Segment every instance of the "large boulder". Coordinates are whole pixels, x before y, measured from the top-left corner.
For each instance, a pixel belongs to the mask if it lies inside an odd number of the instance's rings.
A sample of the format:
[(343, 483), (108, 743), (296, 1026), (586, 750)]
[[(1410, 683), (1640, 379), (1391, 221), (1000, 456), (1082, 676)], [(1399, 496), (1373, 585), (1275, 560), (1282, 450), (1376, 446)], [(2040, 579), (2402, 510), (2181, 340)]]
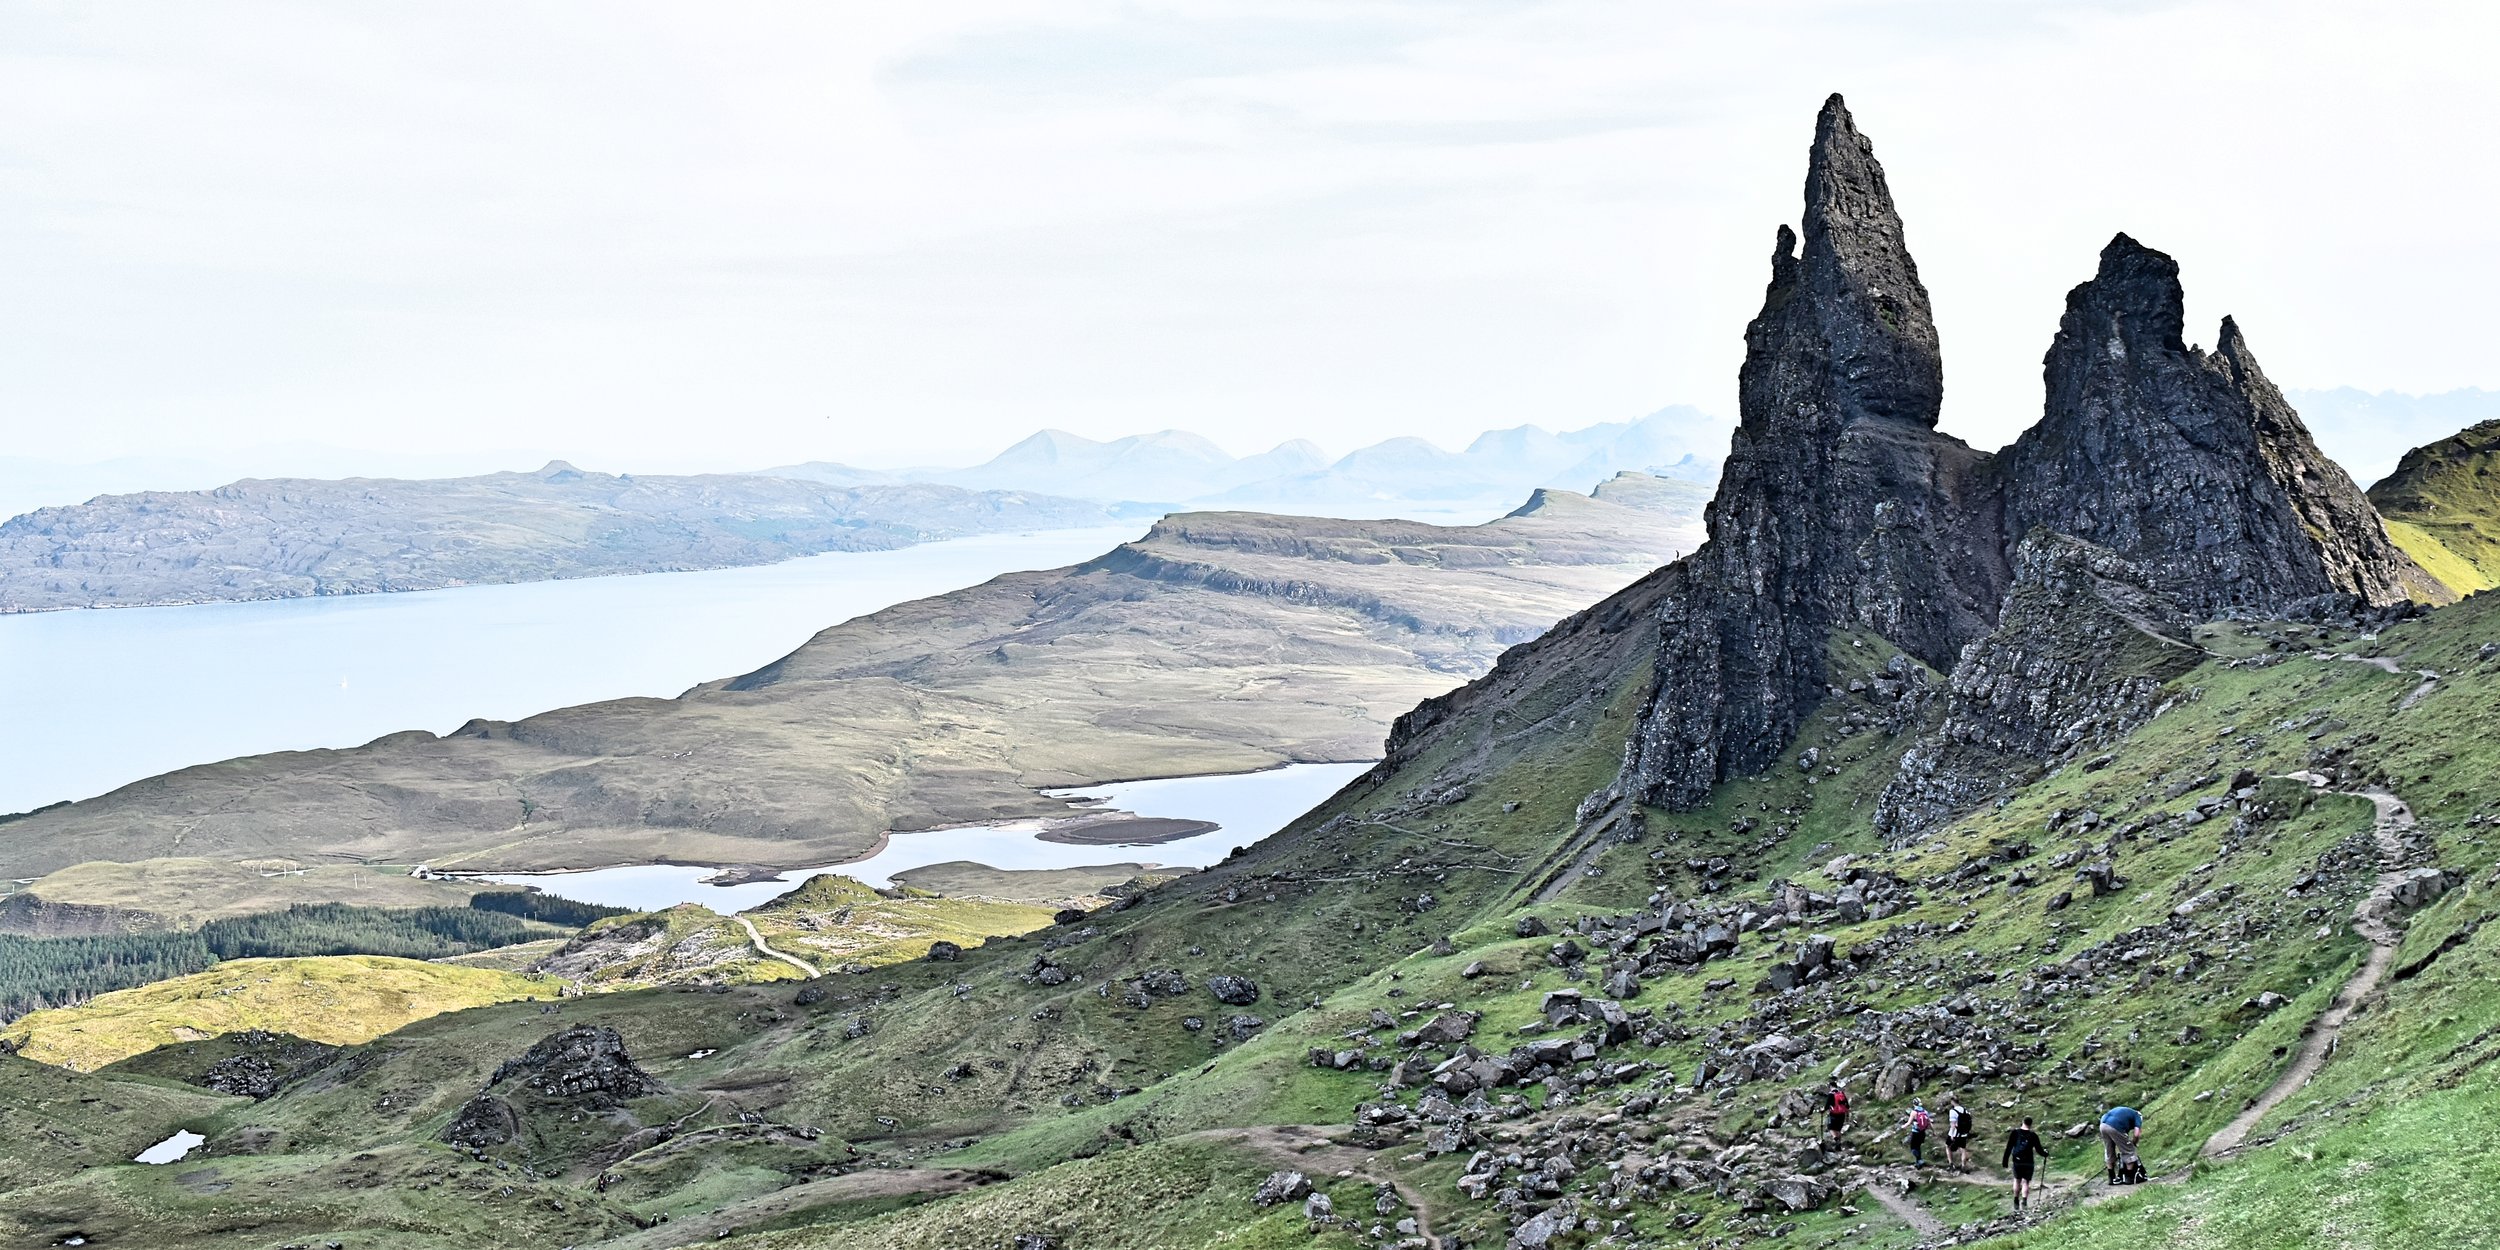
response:
[(1258, 1187), (1251, 1198), (1256, 1206), (1266, 1208), (1289, 1202), (1300, 1201), (1312, 1195), (1313, 1187), (1303, 1172), (1287, 1170), (1272, 1172)]
[(1261, 990), (1256, 982), (1246, 977), (1228, 974), (1219, 974), (1209, 978), (1207, 984), (1209, 991), (1216, 1000), (1227, 1005), (1244, 1006), (1257, 1002), (1261, 996)]

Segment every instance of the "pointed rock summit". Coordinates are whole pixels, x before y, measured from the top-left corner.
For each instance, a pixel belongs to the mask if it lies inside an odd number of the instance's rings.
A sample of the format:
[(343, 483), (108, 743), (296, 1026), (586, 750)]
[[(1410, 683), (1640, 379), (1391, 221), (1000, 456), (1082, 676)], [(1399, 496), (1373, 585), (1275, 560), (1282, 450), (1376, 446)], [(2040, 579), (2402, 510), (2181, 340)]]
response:
[[(1874, 690), (1884, 706), (1854, 709), (1840, 738), (1875, 724), (1914, 737), (1872, 817), (1887, 837), (1904, 841), (2159, 714), (2173, 678), (2204, 660), (2194, 625), (2223, 616), (2361, 615), (2452, 595), (2395, 545), (2373, 505), (2319, 449), (2228, 320), (2212, 354), (2186, 344), (2177, 263), (2122, 234), (2101, 253), (2098, 274), (2073, 290), (2046, 361), (2043, 418), (1999, 457), (1937, 432), (1943, 373), (1933, 315), (1882, 167), (1838, 95), (1818, 115), (1799, 230), (1780, 227), (1762, 310), (1747, 327), (1739, 419), (1700, 550), (1564, 624), (1481, 680), (1402, 719), (1388, 746), (1391, 762), (1416, 759), (1434, 735), (1465, 732), (1480, 698), (1496, 709), (1544, 680), (1603, 689), (1581, 666), (1614, 654), (1617, 674), (1645, 662), (1651, 680), (1613, 783), (1582, 802), (1572, 846), (1644, 825), (1643, 806), (1698, 807), (1731, 775), (1762, 773), (1796, 749), (1808, 716), (1839, 689)], [(1656, 632), (1638, 656), (1609, 641), (1644, 619)], [(1811, 770), (1820, 749), (1795, 756)]]
[(2007, 527), (2016, 537), (2037, 526), (2105, 546), (2141, 569), (2152, 587), (2198, 615), (2278, 614), (2303, 601), (2344, 594), (2376, 607), (2442, 592), (2389, 538), (2376, 512), (2345, 472), (2321, 453), (2297, 415), (2259, 368), (2235, 322), (2225, 319), (2216, 351), (2210, 355), (2183, 341), (2183, 291), (2174, 259), (2119, 233), (2102, 252), (2097, 276), (2073, 289), (2045, 364), (2045, 415), (2007, 452)]
[(1726, 775), (1765, 768), (1787, 744), (1825, 686), (1826, 651), (1834, 628), (1871, 628), (1931, 665), (1947, 666), (1962, 646), (1987, 631), (2006, 579), (1987, 456), (1933, 430), (1943, 392), (1937, 334), (1881, 165), (1836, 94), (1819, 116), (1806, 180), (1802, 254), (1795, 233), (1781, 226), (1762, 311), (1746, 330), (1747, 357), (1740, 373), (1740, 422), (1709, 517), (1710, 541), (1684, 565), (1682, 581), (1662, 602), (1657, 684), (1630, 752), (1621, 788), (1644, 801), (1681, 807), (1699, 801)]

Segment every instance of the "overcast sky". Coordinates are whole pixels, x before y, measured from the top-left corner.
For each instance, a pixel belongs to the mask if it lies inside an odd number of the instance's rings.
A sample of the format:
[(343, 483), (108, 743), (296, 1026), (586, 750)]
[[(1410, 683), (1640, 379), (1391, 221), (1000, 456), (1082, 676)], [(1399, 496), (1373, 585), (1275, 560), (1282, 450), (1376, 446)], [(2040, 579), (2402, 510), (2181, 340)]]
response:
[(0, 10), (0, 454), (79, 459), (293, 439), (406, 453), (533, 447), (606, 468), (740, 467), (803, 459), (970, 462), (1045, 424), (1097, 436), (1181, 426), (1244, 453), (1299, 435), (1335, 452), (1398, 433), (1443, 441), (1522, 421), (1564, 429), (1680, 403), (1731, 413), (1742, 326), (1758, 304), (1776, 224), (1795, 219), (1814, 110), (1842, 90), (1891, 174), (1944, 336), (1948, 429), (1993, 447), (2038, 414), (2040, 361), (2066, 291), (2120, 228), (2181, 258), (2196, 340), (2233, 312), (2279, 383), (2425, 391), (2500, 383), (2492, 73), (2500, 35), (2489, 4), (2209, 3), (1117, 3), (36, 3)]

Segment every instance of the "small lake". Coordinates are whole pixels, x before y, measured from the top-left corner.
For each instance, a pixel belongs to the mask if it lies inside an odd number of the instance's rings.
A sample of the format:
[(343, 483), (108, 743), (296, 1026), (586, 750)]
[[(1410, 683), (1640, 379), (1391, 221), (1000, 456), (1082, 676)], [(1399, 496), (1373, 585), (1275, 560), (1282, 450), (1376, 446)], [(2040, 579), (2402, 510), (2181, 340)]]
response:
[(203, 1135), (187, 1130), (179, 1130), (164, 1140), (151, 1146), (136, 1156), (133, 1161), (142, 1164), (161, 1165), (180, 1161), (205, 1140)]
[(847, 864), (787, 870), (779, 881), (726, 885), (702, 884), (713, 869), (672, 865), (635, 865), (567, 873), (489, 875), (487, 881), (529, 885), (578, 901), (650, 911), (691, 901), (722, 913), (745, 910), (771, 900), (816, 875), (832, 871), (880, 887), (891, 885), (894, 873), (938, 863), (966, 860), (1001, 869), (1051, 869), (1131, 862), (1200, 868), (1221, 861), (1234, 848), (1264, 840), (1372, 767), (1367, 763), (1293, 765), (1254, 773), (1138, 781), (1047, 792), (1056, 796), (1100, 799), (1094, 806), (1141, 816), (1201, 820), (1220, 825), (1214, 832), (1144, 846), (1074, 845), (1039, 840), (1042, 822), (1026, 821), (895, 834), (877, 855)]
[(1020, 570), (1055, 568), (1086, 560), (1144, 532), (1138, 525), (971, 537), (885, 552), (833, 553), (758, 567), (265, 602), (0, 615), (0, 814), (91, 795), (180, 767), (270, 751), (351, 746), (412, 727), (444, 733), (474, 717), (509, 720), (564, 706), (627, 696), (672, 697), (697, 684), (754, 670), (842, 620)]

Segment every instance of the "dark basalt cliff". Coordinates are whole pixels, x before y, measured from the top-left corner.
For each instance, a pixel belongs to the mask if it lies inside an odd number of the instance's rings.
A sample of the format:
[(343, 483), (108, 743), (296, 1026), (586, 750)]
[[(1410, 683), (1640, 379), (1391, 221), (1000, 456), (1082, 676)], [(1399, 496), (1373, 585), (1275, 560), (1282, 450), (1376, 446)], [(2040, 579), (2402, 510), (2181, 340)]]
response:
[(2208, 615), (2280, 612), (2304, 599), (2347, 594), (2377, 607), (2436, 593), (2418, 567), (2391, 542), (2376, 512), (2348, 476), (2320, 452), (2295, 413), (2258, 366), (2235, 322), (2225, 318), (2212, 355), (2183, 341), (2183, 291), (2174, 259), (2121, 233), (2102, 251), (2097, 277), (2074, 288), (2045, 364), (2046, 414), (2007, 451), (2008, 522), (2016, 534), (2038, 525), (2104, 546), (2141, 566), (2149, 584), (2190, 611)]
[(1923, 661), (1941, 666), (1988, 627), (2005, 580), (1989, 457), (1935, 431), (1942, 390), (1938, 337), (1881, 168), (1837, 95), (1823, 108), (1809, 162), (1802, 255), (1795, 235), (1782, 226), (1763, 309), (1747, 330), (1747, 357), (1740, 376), (1740, 422), (1708, 520), (1711, 540), (1690, 558), (1686, 575), (1661, 602), (1657, 689), (1627, 755), (1623, 790), (1644, 801), (1679, 806), (1697, 802), (1725, 775), (1762, 769), (1784, 748), (1825, 687), (1824, 654), (1834, 627), (1865, 627), (1883, 633)]
[[(1709, 542), (1638, 589), (1656, 632), (1652, 690), (1626, 746), (1620, 777), (1582, 810), (1614, 813), (1623, 799), (1678, 809), (1702, 804), (1720, 781), (1773, 765), (1830, 689), (1826, 658), (1837, 634), (1872, 632), (1950, 680), (1946, 722), (1907, 756), (1878, 821), (1898, 837), (1930, 828), (2023, 775), (2150, 715), (2153, 694), (2192, 647), (2187, 626), (2211, 618), (2352, 613), (2450, 596), (2395, 545), (2368, 499), (2323, 455), (2228, 319), (2212, 354), (2184, 342), (2182, 290), (2175, 261), (2120, 234), (2102, 253), (2098, 275), (2074, 290), (2047, 359), (2044, 417), (1999, 458), (1935, 431), (1942, 393), (1941, 356), (1930, 307), (1882, 169), (1837, 95), (1819, 115), (1805, 187), (1802, 238), (1783, 227), (1740, 375), (1740, 420), (1708, 518)], [(1469, 698), (1463, 693), (1402, 724), (1389, 753), (1398, 760)]]

